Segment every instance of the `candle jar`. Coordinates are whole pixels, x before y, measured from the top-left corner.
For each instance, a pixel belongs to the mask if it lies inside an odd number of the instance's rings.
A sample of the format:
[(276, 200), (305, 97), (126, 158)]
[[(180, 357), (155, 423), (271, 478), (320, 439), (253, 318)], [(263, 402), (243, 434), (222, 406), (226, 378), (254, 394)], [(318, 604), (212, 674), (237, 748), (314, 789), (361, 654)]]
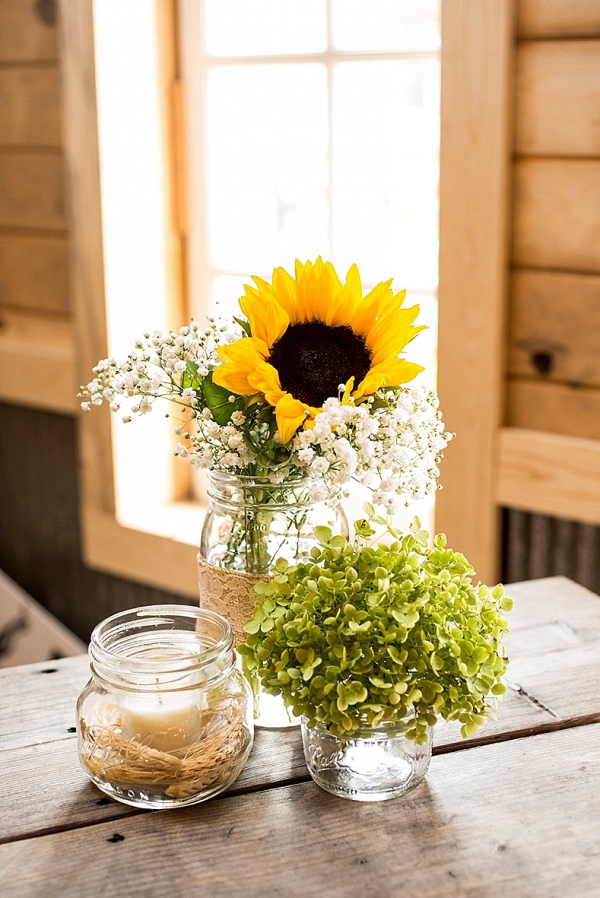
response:
[(104, 792), (123, 803), (146, 808), (163, 808), (194, 804), (220, 793), (236, 780), (251, 750), (253, 738), (252, 693), (244, 676), (236, 668), (233, 632), (229, 623), (214, 611), (179, 605), (145, 606), (114, 615), (98, 625), (92, 633), (90, 649), (92, 675), (77, 702), (78, 757), (87, 775)]

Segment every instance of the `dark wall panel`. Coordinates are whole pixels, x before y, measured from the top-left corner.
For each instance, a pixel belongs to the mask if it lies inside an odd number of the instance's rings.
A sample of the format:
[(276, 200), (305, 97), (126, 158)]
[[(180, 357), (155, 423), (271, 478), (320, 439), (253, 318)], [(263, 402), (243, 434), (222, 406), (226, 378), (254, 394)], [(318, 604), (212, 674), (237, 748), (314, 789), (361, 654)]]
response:
[(502, 578), (505, 583), (556, 575), (563, 575), (600, 594), (600, 527), (511, 509), (503, 509), (503, 563)]
[(179, 596), (89, 569), (81, 564), (81, 541), (78, 517), (78, 496), (75, 421), (70, 417), (8, 404), (0, 403), (0, 567), (54, 615), (81, 638), (87, 641), (94, 625), (112, 613), (140, 605), (167, 602), (185, 603), (190, 601)]

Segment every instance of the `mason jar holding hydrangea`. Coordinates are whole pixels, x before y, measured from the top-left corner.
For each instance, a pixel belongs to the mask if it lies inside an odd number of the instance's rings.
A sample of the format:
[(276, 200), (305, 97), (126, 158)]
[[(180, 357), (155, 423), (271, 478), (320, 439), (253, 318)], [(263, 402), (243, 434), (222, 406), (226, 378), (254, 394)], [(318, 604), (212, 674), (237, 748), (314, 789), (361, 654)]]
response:
[(229, 618), (240, 641), (254, 604), (253, 586), (266, 578), (279, 557), (291, 563), (306, 559), (317, 542), (314, 527), (325, 526), (345, 537), (348, 526), (340, 502), (341, 492), (352, 479), (372, 490), (372, 502), (390, 514), (409, 500), (424, 498), (436, 489), (438, 463), (451, 434), (445, 433), (434, 390), (404, 386), (423, 369), (401, 355), (422, 327), (414, 325), (419, 306), (403, 307), (406, 291), (394, 293), (388, 280), (364, 295), (358, 270), (352, 265), (343, 284), (332, 265), (320, 260), (296, 264), (294, 275), (276, 267), (269, 282), (255, 276), (239, 301), (241, 315), (226, 324), (210, 319), (206, 330), (194, 322), (176, 332), (145, 334), (122, 365), (109, 358), (94, 368), (96, 378), (81, 391), (84, 409), (107, 400), (115, 412), (127, 398), (133, 405), (123, 421), (150, 411), (156, 398), (166, 398), (181, 407), (185, 416), (175, 429), (182, 439), (175, 452), (197, 468), (208, 470), (210, 504), (202, 532), (198, 561), (201, 604)]

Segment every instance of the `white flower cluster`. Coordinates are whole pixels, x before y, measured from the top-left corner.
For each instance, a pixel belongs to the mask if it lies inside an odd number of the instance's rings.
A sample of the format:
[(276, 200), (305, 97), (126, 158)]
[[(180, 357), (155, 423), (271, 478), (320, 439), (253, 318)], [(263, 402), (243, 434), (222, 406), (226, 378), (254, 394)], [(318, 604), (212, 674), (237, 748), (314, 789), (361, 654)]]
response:
[[(182, 439), (175, 452), (198, 468), (214, 468), (234, 474), (268, 477), (275, 484), (297, 476), (308, 477), (310, 497), (315, 500), (326, 499), (332, 487), (354, 479), (373, 490), (373, 502), (392, 514), (404, 500), (421, 499), (435, 490), (440, 456), (452, 435), (444, 432), (436, 394), (424, 387), (383, 389), (356, 404), (337, 398), (327, 399), (321, 412), (288, 444), (281, 446), (273, 412), (263, 397), (246, 400), (228, 393), (212, 383), (211, 371), (220, 363), (215, 347), (239, 339), (240, 331), (231, 327), (219, 326), (213, 320), (205, 330), (194, 322), (176, 332), (146, 334), (120, 366), (113, 358), (101, 361), (94, 369), (96, 376), (80, 393), (84, 410), (107, 402), (116, 413), (126, 401), (128, 413), (122, 417), (125, 423), (152, 410), (155, 399), (164, 398), (180, 407), (176, 432)], [(228, 414), (228, 402), (235, 408)]]
[[(82, 389), (81, 395), (87, 399), (81, 403), (84, 410), (89, 410), (92, 405), (101, 405), (103, 401), (109, 402), (112, 412), (118, 411), (125, 399), (135, 399), (128, 409), (134, 415), (142, 415), (151, 411), (154, 400), (163, 397), (193, 410), (197, 394), (190, 388), (181, 386), (181, 378), (190, 362), (195, 363), (199, 376), (207, 376), (210, 365), (214, 366), (219, 360), (214, 351), (219, 341), (219, 332), (213, 321), (207, 329), (202, 329), (195, 321), (188, 326), (184, 326), (177, 332), (170, 331), (163, 333), (157, 331), (137, 341), (134, 349), (120, 366), (113, 358), (100, 361), (94, 370), (96, 377)], [(131, 414), (123, 417), (124, 424), (132, 420)]]
[(313, 499), (325, 498), (330, 483), (342, 484), (353, 478), (373, 490), (373, 502), (384, 507), (390, 514), (397, 510), (402, 501), (421, 499), (435, 491), (439, 472), (437, 467), (443, 450), (453, 435), (444, 431), (437, 395), (424, 386), (411, 389), (382, 390), (358, 405), (346, 404), (335, 398), (326, 400), (322, 412), (316, 416), (313, 428), (301, 431), (295, 438), (294, 445), (299, 463), (305, 467), (309, 476), (314, 479), (311, 489)]

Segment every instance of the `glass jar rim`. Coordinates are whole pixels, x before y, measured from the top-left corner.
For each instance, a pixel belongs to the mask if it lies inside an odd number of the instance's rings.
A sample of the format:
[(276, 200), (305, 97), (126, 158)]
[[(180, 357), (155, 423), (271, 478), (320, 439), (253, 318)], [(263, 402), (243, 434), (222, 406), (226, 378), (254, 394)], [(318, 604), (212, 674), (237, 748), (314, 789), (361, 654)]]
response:
[[(406, 731), (413, 720), (413, 715), (410, 714), (402, 718), (382, 720), (375, 726), (365, 723), (361, 723), (356, 730), (348, 733), (346, 737), (343, 737), (332, 734), (329, 730), (326, 723), (318, 720), (310, 726), (308, 724), (308, 719), (305, 715), (301, 717), (301, 724), (307, 730), (311, 730), (326, 735), (339, 740), (346, 741), (369, 738), (374, 736), (383, 735), (399, 735)], [(427, 731), (430, 738), (433, 731), (433, 726), (428, 726)]]
[[(125, 672), (129, 678), (136, 675), (147, 676), (155, 671), (175, 677), (213, 667), (212, 673), (202, 682), (207, 683), (220, 678), (235, 666), (234, 635), (231, 623), (216, 612), (194, 606), (171, 604), (142, 606), (118, 612), (99, 623), (94, 629), (91, 635), (89, 650), (95, 672), (112, 682), (114, 675), (119, 681)], [(124, 651), (115, 651), (120, 644), (122, 649), (125, 638), (136, 632), (141, 636), (144, 630), (151, 634), (152, 627), (156, 627), (157, 647), (160, 643), (159, 635), (180, 632), (197, 636), (197, 652), (174, 654), (167, 658), (137, 657)], [(202, 633), (202, 622), (217, 630), (215, 635), (208, 637)], [(194, 628), (177, 627), (177, 620), (194, 621)]]
[[(327, 483), (327, 496), (322, 500), (311, 499), (309, 489), (317, 481), (308, 475), (287, 477), (280, 481), (270, 480), (268, 476), (261, 476), (246, 474), (234, 474), (224, 471), (212, 469), (208, 473), (208, 494), (210, 499), (222, 506), (241, 507), (250, 504), (258, 508), (262, 506), (271, 510), (279, 507), (286, 508), (293, 506), (311, 506), (323, 502), (338, 501), (342, 486), (338, 483)], [(261, 494), (268, 491), (268, 497)]]

